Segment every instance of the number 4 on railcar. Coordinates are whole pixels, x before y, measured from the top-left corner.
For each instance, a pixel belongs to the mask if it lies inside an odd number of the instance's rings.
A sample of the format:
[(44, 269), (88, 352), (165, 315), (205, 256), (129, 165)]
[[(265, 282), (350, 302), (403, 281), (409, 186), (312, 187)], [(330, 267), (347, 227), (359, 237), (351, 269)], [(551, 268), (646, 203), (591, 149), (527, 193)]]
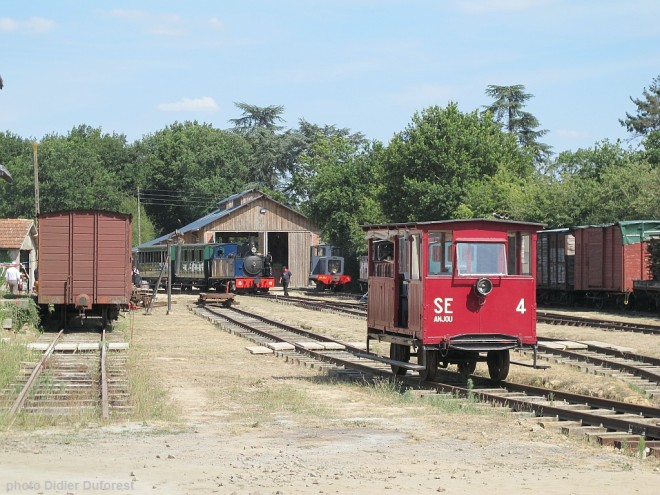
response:
[[(418, 370), (421, 380), (434, 380), (438, 369), (455, 363), (463, 376), (474, 372), (478, 362), (487, 362), (490, 379), (496, 383), (506, 378), (509, 370), (511, 349), (531, 348), (534, 352), (534, 366), (536, 366), (536, 295), (535, 291), (536, 231), (543, 227), (535, 223), (482, 219), (472, 219), (362, 226), (369, 241), (368, 278), (368, 321), (367, 350), (371, 340), (390, 343), (390, 358), (379, 358), (391, 365), (394, 374), (403, 375), (409, 370)], [(411, 356), (417, 356), (417, 364), (410, 363)]]

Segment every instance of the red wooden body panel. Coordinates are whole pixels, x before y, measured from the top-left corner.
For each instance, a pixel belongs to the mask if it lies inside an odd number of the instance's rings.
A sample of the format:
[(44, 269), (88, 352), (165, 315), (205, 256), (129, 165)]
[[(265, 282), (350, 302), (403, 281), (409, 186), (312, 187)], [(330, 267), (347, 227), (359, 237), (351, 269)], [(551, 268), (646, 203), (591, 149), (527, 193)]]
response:
[(575, 289), (583, 291), (633, 292), (633, 280), (647, 280), (649, 276), (648, 255), (647, 257), (648, 241), (624, 245), (620, 225), (601, 226), (580, 227), (575, 229), (576, 246), (575, 265)]
[(478, 278), (474, 277), (459, 278), (446, 277), (435, 279), (427, 279), (425, 288), (424, 309), (424, 319), (422, 341), (426, 344), (436, 344), (447, 340), (456, 335), (471, 334), (502, 334), (511, 335), (519, 339), (522, 344), (536, 344), (536, 292), (534, 280), (530, 277), (521, 278), (501, 277), (499, 280), (492, 278), (494, 286), (492, 293), (484, 299), (482, 305), (473, 288)]
[(85, 295), (87, 308), (94, 304), (128, 304), (131, 293), (131, 247), (132, 233), (130, 216), (124, 214), (96, 211), (68, 211), (41, 215), (39, 219), (39, 284), (38, 300), (39, 304), (75, 304), (80, 296)]
[(650, 271), (648, 249), (649, 242), (642, 242), (634, 244), (623, 245), (622, 270), (622, 283), (623, 291), (628, 292), (633, 292), (633, 280), (650, 280)]

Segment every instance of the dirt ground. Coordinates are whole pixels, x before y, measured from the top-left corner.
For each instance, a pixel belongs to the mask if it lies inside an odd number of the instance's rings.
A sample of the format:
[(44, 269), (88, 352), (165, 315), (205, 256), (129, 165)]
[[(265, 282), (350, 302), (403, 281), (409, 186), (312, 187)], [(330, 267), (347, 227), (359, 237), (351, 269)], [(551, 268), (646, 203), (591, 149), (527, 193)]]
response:
[[(399, 401), (393, 393), (377, 393), (374, 388), (335, 382), (314, 369), (290, 363), (272, 355), (253, 355), (245, 349), (252, 343), (227, 333), (186, 309), (195, 296), (176, 296), (169, 315), (165, 307), (155, 308), (150, 316), (139, 309), (124, 320), (133, 351), (141, 356), (138, 363), (166, 393), (169, 406), (163, 420), (62, 428), (27, 432), (13, 431), (0, 432), (0, 493), (61, 494), (234, 494), (241, 495), (429, 493), (464, 494), (518, 493), (599, 495), (618, 494), (656, 494), (660, 481), (660, 463), (649, 459), (642, 461), (607, 448), (592, 446), (539, 427), (534, 419), (500, 414), (466, 414), (460, 410), (441, 413), (420, 403)], [(364, 341), (365, 322), (358, 319), (239, 297), (241, 308), (248, 308), (349, 341)], [(647, 337), (615, 337), (640, 346), (658, 346)], [(542, 372), (548, 380), (558, 379), (553, 368)], [(540, 328), (539, 332), (561, 333), (555, 328)], [(589, 340), (604, 340), (602, 332)], [(604, 379), (592, 377), (596, 384)]]

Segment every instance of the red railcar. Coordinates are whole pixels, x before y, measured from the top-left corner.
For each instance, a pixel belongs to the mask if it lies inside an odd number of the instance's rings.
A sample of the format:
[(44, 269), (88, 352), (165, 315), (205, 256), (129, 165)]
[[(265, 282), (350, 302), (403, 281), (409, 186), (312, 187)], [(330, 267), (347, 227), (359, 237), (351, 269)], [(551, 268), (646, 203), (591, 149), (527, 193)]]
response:
[(49, 304), (53, 306), (57, 315), (66, 327), (69, 315), (73, 312), (80, 316), (101, 316), (103, 328), (109, 321), (117, 318), (121, 307), (129, 304), (132, 289), (131, 244), (132, 239), (131, 216), (113, 212), (80, 210), (49, 213), (39, 215), (39, 280), (38, 303), (44, 313), (48, 311)]
[[(542, 225), (534, 223), (479, 219), (362, 226), (369, 240), (368, 293), (368, 324), (367, 347), (371, 340), (390, 342), (390, 357), (381, 359), (390, 363), (394, 372), (401, 375), (408, 370), (417, 370), (422, 379), (434, 379), (439, 366), (457, 365), (462, 374), (474, 372), (477, 362), (487, 362), (491, 379), (497, 382), (507, 377), (510, 363), (509, 354), (510, 349), (530, 348), (536, 351), (536, 233)], [(417, 355), (417, 364), (409, 363), (412, 355)]]

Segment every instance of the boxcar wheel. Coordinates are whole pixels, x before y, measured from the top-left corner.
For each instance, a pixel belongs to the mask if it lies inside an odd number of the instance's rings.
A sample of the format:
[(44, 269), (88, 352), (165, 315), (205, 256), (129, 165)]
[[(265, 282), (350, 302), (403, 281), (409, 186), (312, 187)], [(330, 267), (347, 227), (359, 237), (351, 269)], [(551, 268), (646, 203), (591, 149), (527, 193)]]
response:
[(423, 351), (425, 359), (424, 358), (425, 369), (419, 372), (421, 381), (431, 381), (435, 380), (439, 364), (439, 352), (435, 350), (427, 350)]
[[(410, 347), (404, 345), (392, 343), (390, 345), (390, 358), (397, 361), (409, 362), (410, 358)], [(407, 373), (407, 369), (393, 364), (392, 363), (391, 368), (393, 373), (398, 376), (403, 376)]]
[(489, 351), (487, 355), (487, 361), (489, 373), (492, 382), (496, 383), (505, 379), (508, 375), (510, 364), (510, 355), (508, 350), (503, 350), (499, 351)]

